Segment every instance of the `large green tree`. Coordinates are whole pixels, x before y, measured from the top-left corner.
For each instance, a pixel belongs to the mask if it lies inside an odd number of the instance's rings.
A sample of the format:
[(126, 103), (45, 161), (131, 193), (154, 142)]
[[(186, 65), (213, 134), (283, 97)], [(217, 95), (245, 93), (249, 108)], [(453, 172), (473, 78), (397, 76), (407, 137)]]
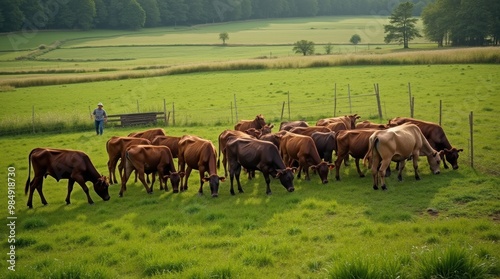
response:
[(403, 45), (404, 48), (408, 48), (409, 41), (421, 36), (415, 25), (418, 20), (412, 16), (413, 7), (413, 3), (409, 2), (405, 2), (399, 4), (393, 11), (389, 17), (390, 21), (390, 25), (384, 25), (384, 29), (387, 34), (384, 39), (385, 42), (388, 43), (395, 41)]
[(144, 26), (147, 27), (154, 27), (159, 26), (161, 21), (160, 17), (160, 13), (158, 5), (157, 0), (137, 0), (137, 1), (140, 5), (144, 11), (146, 16)]
[(305, 56), (309, 54), (310, 55), (314, 54), (315, 49), (315, 45), (314, 42), (305, 40), (301, 40), (294, 43), (293, 51), (296, 53), (301, 53)]

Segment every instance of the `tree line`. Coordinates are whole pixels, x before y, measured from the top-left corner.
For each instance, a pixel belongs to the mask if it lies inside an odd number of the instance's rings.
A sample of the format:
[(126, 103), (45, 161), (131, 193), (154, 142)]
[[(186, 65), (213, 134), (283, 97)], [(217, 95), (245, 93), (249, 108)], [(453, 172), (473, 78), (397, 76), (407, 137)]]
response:
[(496, 0), (436, 0), (425, 7), (421, 15), (424, 25), (424, 34), (429, 40), (437, 42), (439, 46), (447, 45), (458, 46), (478, 46), (494, 44), (498, 46), (500, 39), (500, 1)]
[[(241, 0), (0, 0), (0, 32), (9, 32), (27, 29), (75, 29), (79, 30), (102, 29), (139, 29), (145, 27), (171, 26), (223, 22), (239, 20), (271, 18), (300, 17), (328, 16), (335, 15), (365, 15), (388, 16), (400, 1), (388, 0)], [(414, 14), (419, 15), (427, 4), (433, 0), (414, 0)]]

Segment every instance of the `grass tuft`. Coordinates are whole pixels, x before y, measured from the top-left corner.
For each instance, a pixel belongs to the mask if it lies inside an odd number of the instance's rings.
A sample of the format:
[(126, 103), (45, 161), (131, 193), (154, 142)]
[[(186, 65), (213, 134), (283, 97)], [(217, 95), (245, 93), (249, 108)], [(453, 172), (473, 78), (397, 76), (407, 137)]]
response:
[(31, 218), (27, 218), (23, 223), (23, 228), (27, 230), (33, 230), (47, 227), (48, 226), (48, 222), (44, 219), (43, 219), (36, 217), (29, 217)]

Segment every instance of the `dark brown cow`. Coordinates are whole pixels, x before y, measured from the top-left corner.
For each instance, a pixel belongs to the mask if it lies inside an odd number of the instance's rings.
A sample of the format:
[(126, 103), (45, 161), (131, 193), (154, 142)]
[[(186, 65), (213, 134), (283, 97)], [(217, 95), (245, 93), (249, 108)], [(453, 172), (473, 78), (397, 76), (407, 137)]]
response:
[(151, 143), (154, 145), (161, 146), (165, 146), (169, 148), (172, 154), (173, 158), (178, 158), (179, 149), (179, 145), (178, 144), (181, 137), (169, 136), (156, 136)]
[(459, 168), (458, 164), (459, 152), (463, 152), (463, 149), (458, 149), (452, 146), (448, 140), (442, 127), (435, 123), (425, 121), (412, 118), (402, 117), (397, 117), (390, 120), (388, 124), (391, 127), (405, 123), (411, 123), (417, 125), (420, 129), (428, 141), (431, 146), (438, 151), (444, 151), (441, 153), (441, 158), (445, 169), (449, 168), (445, 161), (448, 161), (451, 165), (454, 170)]
[(293, 128), (296, 127), (309, 127), (308, 123), (305, 121), (285, 121), (281, 122), (279, 130), (284, 130), (288, 131)]
[(260, 140), (267, 141), (273, 143), (279, 150), (280, 145), (280, 141), (282, 136), (286, 134), (287, 131), (285, 130), (280, 130), (280, 131), (275, 133), (263, 135), (260, 137), (259, 138)]
[(309, 168), (316, 170), (319, 175), (321, 182), (324, 184), (328, 183), (328, 175), (329, 171), (334, 165), (324, 161), (320, 157), (313, 139), (311, 137), (292, 133), (287, 133), (281, 138), (280, 147), (280, 153), (282, 156), (283, 160), (288, 167), (292, 166), (295, 159), (299, 164), (299, 168), (297, 176), (299, 179), (303, 169), (305, 173), (305, 180), (310, 180), (309, 173)]
[(310, 126), (308, 127), (298, 127), (292, 128), (289, 132), (303, 135), (310, 136), (315, 132), (330, 132), (332, 131), (328, 128), (324, 126)]
[(262, 172), (267, 185), (266, 194), (270, 195), (272, 193), (270, 187), (270, 179), (269, 175), (279, 179), (282, 184), (288, 192), (293, 192), (294, 190), (293, 182), (295, 169), (285, 167), (285, 165), (279, 154), (277, 147), (272, 143), (255, 139), (243, 138), (231, 138), (228, 142), (226, 146), (227, 153), (229, 164), (230, 179), (231, 183), (230, 194), (235, 195), (233, 184), (234, 177), (236, 177), (239, 193), (243, 193), (240, 181), (240, 175), (242, 166), (248, 170), (258, 170)]
[(154, 129), (149, 129), (144, 131), (138, 132), (134, 132), (129, 134), (128, 136), (130, 137), (145, 138), (149, 140), (149, 141), (153, 141), (156, 136), (166, 136), (164, 129), (160, 128), (152, 128)]
[(227, 177), (228, 173), (227, 172), (227, 158), (226, 149), (227, 141), (231, 138), (235, 137), (240, 138), (257, 138), (245, 132), (234, 130), (225, 130), (219, 135), (218, 140), (218, 153), (217, 166), (219, 169), (220, 165), (220, 158), (221, 152), (223, 156), (222, 160), (224, 171), (225, 176)]
[(416, 181), (421, 179), (418, 173), (418, 158), (421, 153), (427, 157), (431, 170), (434, 174), (439, 174), (440, 157), (438, 152), (431, 146), (419, 128), (415, 124), (409, 123), (384, 130), (377, 130), (369, 137), (369, 148), (364, 160), (365, 164), (369, 159), (371, 166), (373, 181), (373, 189), (378, 190), (379, 180), (383, 190), (387, 189), (385, 182), (385, 173), (391, 161), (399, 162), (399, 167), (398, 180), (402, 181), (402, 171), (408, 158), (413, 158), (413, 163)]
[(332, 162), (332, 157), (333, 151), (337, 149), (336, 138), (336, 133), (332, 131), (333, 132), (326, 132), (328, 133), (320, 132), (316, 132), (311, 135), (312, 140), (313, 139), (320, 157), (321, 158), (330, 163)]
[(263, 116), (260, 114), (256, 116), (254, 120), (242, 120), (237, 123), (234, 128), (236, 130), (240, 131), (244, 131), (251, 128), (261, 129), (262, 128), (266, 125), (266, 123)]
[(377, 130), (373, 129), (355, 129), (353, 130), (347, 130), (341, 131), (336, 135), (337, 157), (335, 162), (336, 170), (336, 180), (340, 180), (340, 174), (339, 174), (342, 161), (346, 159), (350, 154), (355, 160), (356, 167), (358, 173), (361, 178), (365, 176), (361, 171), (359, 165), (359, 160), (364, 158), (368, 150), (369, 146), (369, 139), (372, 134)]
[(106, 143), (106, 149), (109, 158), (107, 163), (109, 174), (110, 183), (114, 184), (118, 183), (116, 176), (116, 167), (118, 160), (122, 159), (118, 167), (120, 176), (122, 175), (123, 164), (125, 163), (125, 152), (127, 148), (134, 145), (145, 144), (152, 144), (149, 140), (143, 138), (129, 137), (122, 137), (112, 136)]
[[(28, 208), (33, 208), (32, 201), (34, 191), (37, 190), (40, 196), (42, 204), (48, 205), (42, 190), (44, 178), (48, 175), (52, 176), (58, 181), (62, 179), (68, 179), (68, 192), (65, 202), (70, 205), (70, 197), (75, 181), (81, 186), (87, 197), (89, 204), (93, 204), (86, 182), (91, 181), (94, 187), (94, 191), (105, 201), (110, 199), (108, 190), (109, 184), (105, 176), (98, 173), (87, 154), (81, 151), (64, 149), (40, 148), (35, 148), (30, 153), (28, 159), (28, 176), (25, 187), (25, 194), (27, 194), (29, 188), (29, 196), (27, 204)], [(33, 165), (34, 177), (30, 183), (31, 165)]]
[(347, 129), (354, 129), (356, 125), (356, 121), (360, 118), (360, 116), (356, 114), (352, 114), (354, 115), (347, 115), (339, 117), (327, 118), (318, 120), (316, 124), (316, 126), (326, 126), (331, 123), (338, 122), (343, 122)]
[[(138, 174), (139, 179), (143, 184), (147, 193), (152, 194), (155, 180), (155, 173), (158, 172), (160, 183), (160, 190), (163, 190), (163, 182), (165, 182), (165, 191), (168, 191), (167, 182), (164, 177), (176, 173), (172, 154), (169, 148), (165, 146), (145, 145), (134, 145), (136, 146), (131, 146), (125, 151), (126, 155), (125, 170), (122, 179), (122, 185), (118, 196), (123, 197), (123, 192), (126, 191), (126, 184), (132, 171), (135, 170)], [(177, 180), (173, 179), (172, 184), (173, 192), (177, 193), (178, 191), (180, 179)], [(152, 173), (152, 180), (151, 187), (149, 187), (145, 179), (145, 174), (149, 174)], [(182, 177), (182, 171), (178, 174)], [(174, 176), (177, 178), (180, 176)]]
[(380, 130), (387, 129), (388, 127), (388, 125), (381, 124), (370, 122), (372, 121), (365, 120), (364, 121), (357, 123), (355, 128), (358, 129), (376, 129)]
[[(216, 150), (212, 142), (195, 136), (184, 135), (179, 142), (179, 157), (178, 159), (180, 171), (185, 172), (184, 184), (181, 185), (181, 191), (186, 191), (188, 188), (187, 182), (192, 169), (196, 169), (199, 171), (200, 179), (199, 195), (203, 195), (203, 189), (202, 189), (204, 182), (209, 182), (212, 197), (218, 197), (219, 182), (225, 180), (225, 177), (221, 177), (217, 175), (217, 155)], [(207, 172), (209, 176), (204, 178), (204, 172)]]

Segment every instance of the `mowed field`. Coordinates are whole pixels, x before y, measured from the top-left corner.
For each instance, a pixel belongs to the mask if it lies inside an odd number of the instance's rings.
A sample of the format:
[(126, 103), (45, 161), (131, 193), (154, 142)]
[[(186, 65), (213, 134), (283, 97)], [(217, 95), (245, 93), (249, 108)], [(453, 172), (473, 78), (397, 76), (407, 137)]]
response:
[[(399, 66), (358, 66), (206, 72), (148, 78), (9, 89), (0, 93), (0, 103), (7, 104), (0, 113), (0, 125), (7, 134), (0, 137), (3, 158), (0, 169), (6, 179), (9, 166), (15, 168), (16, 182), (16, 272), (7, 271), (10, 243), (2, 243), (1, 275), (5, 278), (407, 278), (452, 278), (494, 278), (500, 276), (500, 255), (498, 154), (499, 126), (493, 121), (498, 113), (500, 71), (498, 65), (466, 64)], [(401, 183), (394, 175), (388, 179), (388, 191), (374, 191), (369, 171), (362, 167), (367, 176), (359, 179), (354, 165), (341, 167), (341, 181), (335, 181), (333, 173), (328, 184), (323, 185), (315, 174), (310, 181), (294, 179), (296, 191), (288, 194), (276, 179), (271, 181), (272, 196), (266, 196), (264, 179), (258, 172), (255, 180), (241, 179), (245, 193), (230, 196), (228, 179), (220, 185), (219, 198), (211, 198), (206, 184), (203, 197), (198, 195), (199, 173), (193, 170), (186, 193), (159, 192), (157, 181), (153, 195), (147, 195), (142, 184), (129, 181), (124, 198), (118, 198), (119, 185), (110, 186), (111, 201), (103, 202), (91, 188), (95, 205), (88, 205), (82, 189), (75, 184), (70, 205), (65, 205), (66, 181), (57, 182), (49, 176), (44, 183), (44, 192), (49, 204), (43, 207), (36, 192), (33, 201), (34, 209), (28, 210), (23, 192), (28, 173), (28, 153), (35, 147), (71, 148), (86, 151), (100, 173), (107, 174), (105, 143), (111, 136), (123, 136), (149, 127), (120, 128), (108, 126), (103, 137), (95, 137), (88, 112), (102, 101), (110, 114), (143, 111), (162, 111), (164, 99), (169, 111), (175, 114), (176, 126), (162, 126), (170, 136), (195, 135), (211, 140), (217, 147), (217, 137), (223, 130), (232, 128), (237, 119), (250, 119), (260, 113), (277, 127), (282, 120), (306, 119), (313, 125), (318, 118), (355, 113), (376, 122), (385, 122), (392, 117), (409, 115), (408, 83), (415, 100), (415, 117), (435, 122), (439, 120), (439, 100), (443, 102), (442, 125), (453, 146), (465, 149), (460, 157), (458, 170), (442, 170), (441, 175), (432, 175), (425, 160), (420, 161), (421, 181), (415, 181), (413, 170), (408, 163)], [(55, 59), (46, 61), (10, 61), (7, 52), (1, 65), (4, 71), (64, 68), (86, 69), (108, 67), (132, 68), (147, 65), (185, 64), (275, 55), (262, 46), (221, 47), (217, 46), (172, 46), (169, 35), (181, 44), (204, 44), (194, 38), (206, 38), (208, 44), (217, 44), (218, 32), (228, 31), (232, 42), (237, 43), (232, 34), (245, 33), (243, 44), (273, 44), (291, 54), (291, 46), (278, 46), (285, 42), (278, 34), (293, 42), (303, 38), (327, 43), (331, 40), (320, 40), (319, 30), (332, 33), (331, 24), (345, 24), (345, 39), (331, 39), (332, 43), (342, 43), (376, 17), (358, 18), (301, 19), (210, 25), (187, 29), (172, 29), (168, 35), (148, 29), (144, 33), (95, 32), (41, 33), (30, 40), (34, 47), (71, 37), (61, 48), (40, 56)], [(474, 114), (474, 148), (476, 169), (470, 168), (471, 153), (468, 120), (471, 110)], [(373, 89), (375, 83), (379, 83), (383, 116), (379, 120)], [(61, 126), (64, 133), (43, 133), (43, 127), (51, 122)], [(33, 129), (38, 133), (18, 135), (8, 132), (10, 127)], [(6, 192), (0, 199), (5, 208), (0, 215), (7, 221), (7, 196)], [(163, 48), (180, 52), (161, 58)], [(11, 233), (5, 227), (0, 236), (6, 241)], [(127, 58), (122, 61), (100, 61), (96, 59)], [(335, 111), (333, 98), (336, 86), (338, 100)], [(270, 35), (265, 32), (270, 29), (282, 31)], [(25, 79), (37, 74), (32, 73), (18, 76)], [(143, 41), (147, 48), (133, 47)], [(77, 125), (81, 131), (66, 132)], [(237, 50), (260, 49), (254, 53)]]

